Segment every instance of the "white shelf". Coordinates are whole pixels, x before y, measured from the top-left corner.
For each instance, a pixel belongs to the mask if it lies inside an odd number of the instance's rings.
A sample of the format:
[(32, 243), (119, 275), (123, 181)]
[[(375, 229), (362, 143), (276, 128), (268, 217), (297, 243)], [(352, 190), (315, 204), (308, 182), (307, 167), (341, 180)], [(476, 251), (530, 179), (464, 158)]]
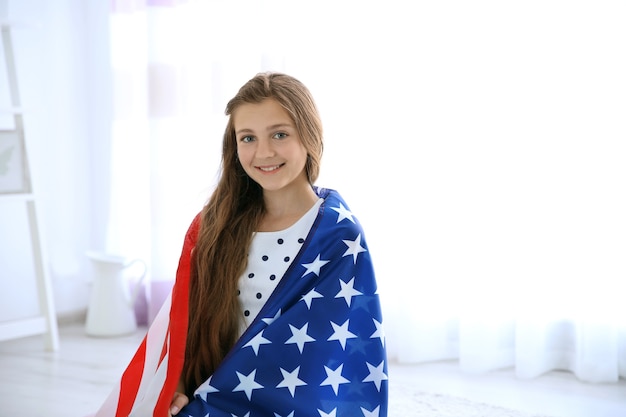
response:
[[(0, 341), (5, 340), (41, 334), (45, 335), (45, 347), (49, 350), (56, 351), (59, 347), (58, 328), (50, 278), (48, 272), (48, 265), (36, 201), (32, 191), (31, 175), (28, 171), (28, 162), (27, 151), (21, 117), (22, 111), (20, 103), (17, 85), (18, 76), (14, 59), (11, 35), (13, 28), (28, 28), (33, 26), (4, 18), (0, 18), (1, 35), (4, 53), (4, 57), (0, 57), (0, 65), (7, 65), (7, 79), (10, 89), (10, 107), (0, 108), (0, 114), (12, 114), (15, 122), (14, 128), (7, 131), (18, 132), (12, 139), (22, 142), (18, 144), (22, 153), (20, 157), (24, 162), (21, 167), (24, 180), (23, 186), (16, 187), (18, 191), (6, 193), (0, 193), (0, 202), (18, 202), (22, 204), (27, 213), (34, 267), (37, 286), (37, 296), (40, 314), (35, 317), (11, 320), (0, 321)], [(6, 2), (0, 1), (0, 12), (6, 13)]]
[(23, 109), (20, 107), (0, 107), (0, 114), (16, 114), (20, 115), (23, 114)]
[(46, 317), (41, 316), (28, 318), (18, 319), (5, 322), (0, 322), (0, 341), (36, 335), (44, 333), (47, 331)]
[(36, 200), (34, 194), (30, 193), (0, 193), (0, 202), (27, 202)]

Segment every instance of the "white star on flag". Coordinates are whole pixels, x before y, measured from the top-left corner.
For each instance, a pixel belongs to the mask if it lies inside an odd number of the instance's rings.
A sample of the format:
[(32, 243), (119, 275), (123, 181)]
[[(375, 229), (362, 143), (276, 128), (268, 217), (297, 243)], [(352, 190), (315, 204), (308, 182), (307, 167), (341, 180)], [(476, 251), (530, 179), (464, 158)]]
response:
[(281, 310), (279, 309), (274, 317), (264, 318), (261, 320), (264, 322), (268, 325), (272, 324), (273, 322), (281, 316)]
[(373, 319), (374, 324), (376, 328), (376, 331), (369, 337), (372, 338), (380, 338), (383, 348), (385, 345), (385, 339), (384, 330), (382, 326), (382, 323), (379, 322), (375, 319)]
[[(292, 411), (289, 415), (285, 416), (284, 417), (290, 417), (294, 417), (294, 411)], [(283, 416), (280, 415), (276, 413), (274, 413), (274, 416), (277, 417), (283, 417)]]
[(298, 329), (290, 324), (289, 326), (292, 333), (292, 337), (287, 340), (284, 344), (297, 344), (299, 350), (301, 354), (305, 343), (309, 342), (313, 342), (316, 340), (307, 334), (308, 324), (309, 323), (305, 323), (302, 328)]
[(310, 273), (314, 273), (315, 275), (319, 276), (320, 271), (321, 267), (331, 261), (327, 260), (321, 260), (321, 256), (322, 255), (318, 254), (315, 260), (311, 263), (306, 264), (302, 264), (306, 269), (306, 270), (302, 276), (303, 277), (304, 277)]
[(301, 300), (305, 301), (306, 304), (308, 309), (310, 309), (311, 305), (313, 299), (318, 298), (323, 298), (323, 295), (317, 292), (313, 289), (301, 297)]
[(370, 411), (362, 407), (361, 406), (361, 410), (363, 413), (364, 417), (379, 417), (380, 407), (381, 406), (377, 406), (374, 410)]
[(213, 376), (211, 375), (210, 377), (199, 386), (197, 390), (199, 391), (206, 392), (208, 398), (208, 393), (220, 392), (219, 391), (219, 390), (212, 386), (210, 384)]
[(292, 396), (295, 397), (295, 390), (297, 386), (303, 386), (308, 385), (303, 381), (298, 378), (300, 366), (298, 366), (291, 373), (281, 368), (280, 369), (283, 376), (283, 380), (277, 385), (277, 388), (281, 388), (284, 387), (288, 388)]
[(259, 389), (264, 387), (253, 380), (255, 379), (256, 370), (255, 368), (249, 375), (245, 375), (238, 372), (236, 372), (238, 378), (240, 382), (233, 390), (233, 392), (242, 391), (246, 393), (248, 400), (252, 399), (251, 398), (252, 392), (255, 389)]
[(339, 207), (330, 207), (339, 214), (337, 219), (337, 223), (338, 223), (344, 219), (348, 219), (349, 220), (353, 223), (355, 223), (354, 218), (353, 220), (353, 215), (349, 210), (344, 207), (342, 203), (339, 203)]
[(345, 351), (345, 349), (347, 339), (356, 338), (357, 336), (348, 330), (349, 322), (349, 318), (340, 326), (331, 321), (334, 332), (327, 340), (330, 341), (334, 340), (338, 340)]
[(369, 370), (369, 375), (362, 382), (374, 382), (375, 385), (378, 391), (380, 391), (380, 387), (383, 380), (387, 380), (388, 379), (383, 370), (384, 364), (384, 359), (379, 365), (375, 367), (369, 363), (366, 363)]
[(343, 297), (345, 300), (348, 306), (350, 306), (352, 297), (355, 296), (362, 295), (362, 293), (357, 290), (353, 289), (354, 283), (354, 276), (348, 283), (344, 283), (340, 278), (341, 291), (340, 289), (339, 293), (334, 297), (337, 298)]
[[(243, 416), (241, 417), (248, 417), (250, 416), (250, 412), (248, 412)], [(234, 417), (240, 417), (236, 415), (231, 413), (231, 416)], [(208, 413), (207, 415), (204, 417), (208, 417)]]
[(361, 235), (360, 233), (354, 241), (347, 240), (343, 240), (344, 244), (348, 245), (348, 248), (343, 255), (344, 257), (352, 254), (354, 264), (356, 264), (357, 258), (359, 253), (367, 251), (360, 245), (361, 241)]
[(269, 344), (272, 342), (269, 340), (264, 338), (263, 335), (264, 329), (263, 331), (254, 336), (250, 341), (243, 346), (244, 348), (247, 347), (251, 347), (255, 353), (255, 355), (258, 355), (258, 351), (261, 344)]
[(327, 378), (319, 386), (331, 385), (336, 395), (338, 394), (339, 385), (350, 382), (348, 379), (344, 378), (341, 374), (343, 367), (342, 363), (336, 370), (332, 370), (332, 369), (325, 366), (324, 367), (327, 374)]
[(318, 410), (320, 417), (336, 417), (336, 410), (338, 409), (334, 408), (330, 413), (326, 413), (323, 411), (319, 409)]

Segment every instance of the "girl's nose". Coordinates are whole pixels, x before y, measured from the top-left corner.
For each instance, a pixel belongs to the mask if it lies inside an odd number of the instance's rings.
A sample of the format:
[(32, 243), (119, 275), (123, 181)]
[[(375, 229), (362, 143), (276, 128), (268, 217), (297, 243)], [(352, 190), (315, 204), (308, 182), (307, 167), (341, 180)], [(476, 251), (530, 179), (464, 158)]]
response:
[(257, 143), (256, 156), (260, 158), (265, 158), (274, 156), (274, 152), (273, 145), (271, 141), (271, 139), (259, 139)]

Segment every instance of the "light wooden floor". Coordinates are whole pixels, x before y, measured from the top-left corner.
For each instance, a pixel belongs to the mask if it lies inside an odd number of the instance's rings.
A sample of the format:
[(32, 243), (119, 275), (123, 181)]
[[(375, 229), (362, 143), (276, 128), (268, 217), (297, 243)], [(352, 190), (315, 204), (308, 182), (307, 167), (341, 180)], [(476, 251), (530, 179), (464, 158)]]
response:
[[(96, 410), (115, 384), (143, 336), (143, 328), (131, 336), (115, 338), (86, 338), (82, 325), (67, 325), (60, 328), (61, 350), (53, 353), (44, 351), (42, 338), (38, 336), (0, 343), (0, 417), (82, 417)], [(532, 413), (557, 417), (626, 417), (626, 381), (615, 384), (587, 384), (579, 382), (569, 373), (554, 372), (531, 381), (522, 381), (514, 378), (511, 371), (492, 372), (486, 375), (469, 375), (460, 373), (453, 362), (407, 366), (390, 365), (390, 400), (391, 404), (410, 400), (405, 394), (410, 386), (411, 390), (453, 395), (477, 401)]]

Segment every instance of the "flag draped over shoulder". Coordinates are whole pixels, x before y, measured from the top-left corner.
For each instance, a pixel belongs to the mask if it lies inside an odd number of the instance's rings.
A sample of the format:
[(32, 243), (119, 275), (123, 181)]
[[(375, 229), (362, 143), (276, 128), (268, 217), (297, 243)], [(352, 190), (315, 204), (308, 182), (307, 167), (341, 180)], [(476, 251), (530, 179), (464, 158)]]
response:
[[(387, 364), (381, 311), (373, 267), (362, 228), (338, 193), (332, 190), (316, 189), (317, 194), (325, 200), (303, 246), (261, 311), (210, 378), (196, 390), (194, 398), (178, 415), (188, 417), (339, 417), (346, 416), (387, 417)], [(189, 261), (199, 226), (197, 217), (187, 233), (171, 301), (167, 301), (119, 383), (97, 416), (166, 416), (182, 367), (186, 334)]]

